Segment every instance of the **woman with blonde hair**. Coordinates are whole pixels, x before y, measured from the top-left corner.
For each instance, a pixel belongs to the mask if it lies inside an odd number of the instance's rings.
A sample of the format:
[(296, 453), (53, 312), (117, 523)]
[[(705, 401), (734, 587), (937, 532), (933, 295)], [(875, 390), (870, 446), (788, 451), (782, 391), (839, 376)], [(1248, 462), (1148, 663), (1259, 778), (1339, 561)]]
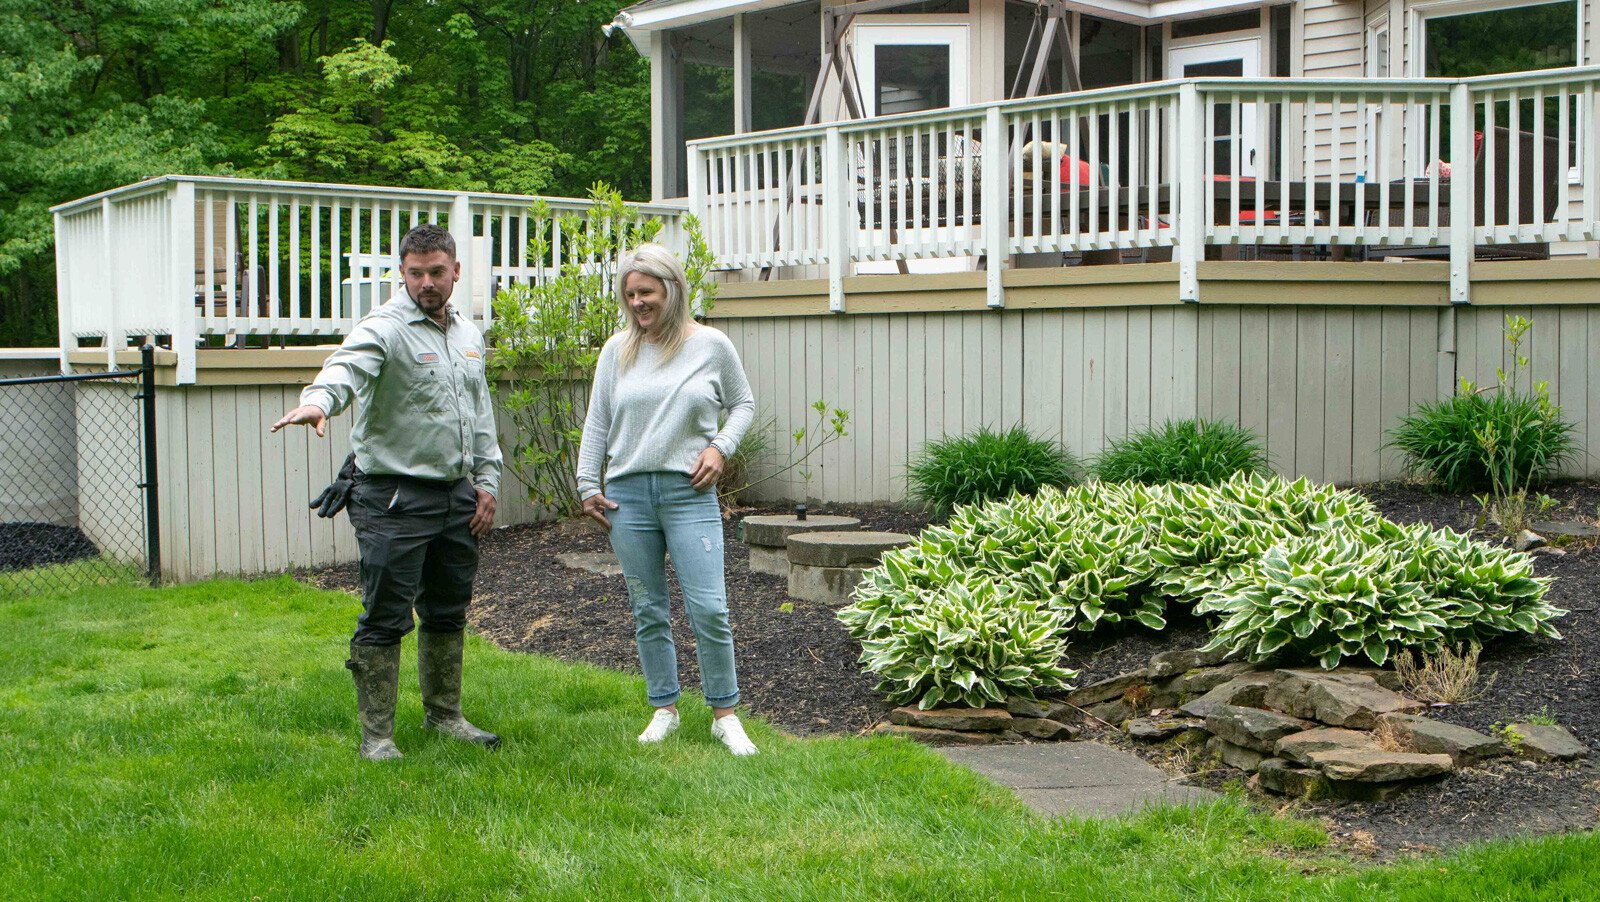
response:
[(627, 583), (649, 703), (657, 709), (639, 742), (659, 743), (679, 727), (677, 658), (670, 620), (665, 559), (669, 553), (695, 636), (703, 692), (715, 715), (710, 732), (737, 756), (757, 753), (733, 710), (739, 700), (732, 636), (727, 615), (722, 524), (715, 488), (725, 464), (753, 419), (755, 402), (736, 350), (725, 334), (693, 321), (686, 275), (678, 260), (664, 247), (649, 243), (636, 248), (619, 269), (616, 289), (626, 327), (607, 341), (599, 356), (580, 449), (577, 476), (584, 512), (607, 529)]

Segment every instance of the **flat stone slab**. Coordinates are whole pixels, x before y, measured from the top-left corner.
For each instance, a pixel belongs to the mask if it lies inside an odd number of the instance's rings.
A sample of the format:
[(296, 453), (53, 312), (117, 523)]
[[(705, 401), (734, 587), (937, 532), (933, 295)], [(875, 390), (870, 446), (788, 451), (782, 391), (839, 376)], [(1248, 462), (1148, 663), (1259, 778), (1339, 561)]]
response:
[(606, 552), (564, 552), (556, 555), (556, 559), (561, 566), (606, 576), (621, 576), (624, 572), (614, 553)]
[(1182, 705), (1180, 709), (1184, 714), (1204, 718), (1223, 705), (1234, 705), (1256, 707), (1261, 705), (1269, 689), (1277, 679), (1272, 672), (1253, 672), (1235, 678), (1212, 689), (1201, 696)]
[(1145, 670), (1138, 670), (1109, 678), (1075, 689), (1066, 695), (1066, 702), (1079, 707), (1086, 707), (1103, 702), (1121, 699), (1127, 690), (1146, 682)]
[(1312, 754), (1336, 748), (1360, 748), (1377, 747), (1371, 735), (1365, 732), (1340, 728), (1318, 728), (1288, 735), (1278, 740), (1274, 747), (1276, 756), (1301, 765), (1310, 765)]
[(1254, 749), (1236, 744), (1217, 736), (1213, 736), (1206, 741), (1204, 748), (1207, 754), (1220, 760), (1230, 767), (1249, 772), (1255, 771), (1259, 765), (1270, 756)]
[(1507, 753), (1507, 748), (1497, 739), (1468, 728), (1421, 716), (1406, 714), (1387, 714), (1380, 717), (1380, 728), (1388, 731), (1405, 750), (1420, 753), (1448, 754), (1458, 767)]
[(880, 723), (874, 728), (873, 732), (880, 735), (900, 736), (932, 747), (987, 745), (997, 743), (1003, 739), (998, 733), (960, 731), (926, 728), (900, 724)]
[(1338, 747), (1310, 753), (1308, 762), (1332, 780), (1371, 783), (1420, 779), (1449, 773), (1455, 768), (1449, 755), (1386, 751), (1375, 746), (1370, 748)]
[(1230, 705), (1220, 706), (1205, 719), (1205, 728), (1220, 738), (1236, 745), (1252, 749), (1269, 756), (1273, 753), (1276, 741), (1283, 737), (1312, 728), (1314, 724), (1294, 717), (1258, 708)]
[(1090, 742), (951, 748), (937, 749), (942, 756), (1012, 789), (1032, 810), (1047, 816), (1112, 817), (1137, 811), (1151, 805), (1202, 804), (1221, 798), (1215, 792), (1170, 782), (1162, 771), (1131, 754)]
[(1012, 728), (1013, 717), (1005, 708), (938, 708), (925, 711), (910, 705), (893, 709), (888, 716), (891, 723), (928, 728), (969, 731), (998, 731)]
[(1159, 652), (1150, 659), (1147, 671), (1150, 679), (1159, 680), (1174, 676), (1196, 668), (1211, 667), (1221, 664), (1225, 661), (1227, 653), (1224, 649), (1206, 652), (1199, 649), (1189, 649)]
[(1383, 687), (1367, 673), (1295, 669), (1276, 670), (1279, 679), (1264, 696), (1264, 706), (1295, 716), (1329, 725), (1366, 730), (1376, 727), (1379, 716), (1390, 713), (1416, 713), (1425, 709), (1425, 705)]
[(792, 535), (786, 540), (790, 564), (816, 567), (839, 568), (876, 565), (885, 551), (911, 544), (916, 540), (913, 536), (901, 533), (862, 531), (819, 531)]
[(1571, 760), (1589, 755), (1589, 749), (1564, 727), (1553, 725), (1542, 725), (1523, 723), (1512, 723), (1509, 728), (1522, 737), (1517, 751), (1532, 760)]
[(1559, 520), (1538, 520), (1531, 523), (1532, 530), (1542, 536), (1558, 536), (1576, 538), (1589, 538), (1600, 537), (1600, 527), (1579, 521)]
[(808, 514), (804, 521), (792, 514), (786, 515), (757, 515), (744, 518), (741, 522), (743, 540), (749, 545), (783, 549), (789, 536), (797, 534), (818, 531), (841, 531), (854, 529), (860, 526), (859, 518), (834, 515)]
[(1262, 760), (1257, 768), (1261, 785), (1271, 791), (1293, 797), (1306, 798), (1318, 795), (1326, 791), (1326, 780), (1318, 770), (1296, 766), (1283, 758), (1270, 758)]
[(1202, 695), (1221, 685), (1239, 677), (1256, 671), (1256, 666), (1248, 662), (1234, 662), (1213, 666), (1197, 667), (1173, 678), (1168, 688), (1177, 693), (1180, 698), (1186, 699)]
[(1183, 716), (1172, 716), (1162, 717), (1148, 716), (1132, 719), (1126, 726), (1127, 734), (1133, 738), (1146, 741), (1161, 741), (1189, 730), (1205, 728), (1205, 721), (1199, 718)]

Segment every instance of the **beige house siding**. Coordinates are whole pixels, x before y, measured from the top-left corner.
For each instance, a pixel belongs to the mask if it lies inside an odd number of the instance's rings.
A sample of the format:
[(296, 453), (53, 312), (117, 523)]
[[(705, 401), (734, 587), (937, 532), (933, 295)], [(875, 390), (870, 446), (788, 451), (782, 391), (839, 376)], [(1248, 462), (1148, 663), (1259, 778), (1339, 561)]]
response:
[[(1343, 78), (1358, 77), (1364, 75), (1364, 43), (1365, 9), (1363, 0), (1307, 0), (1300, 8), (1301, 38), (1300, 74), (1307, 78)], [(1336, 115), (1328, 104), (1315, 104), (1311, 110), (1312, 159), (1307, 167), (1319, 176), (1331, 172), (1336, 158), (1339, 173), (1355, 173), (1359, 154), (1358, 115), (1353, 108), (1341, 109)]]

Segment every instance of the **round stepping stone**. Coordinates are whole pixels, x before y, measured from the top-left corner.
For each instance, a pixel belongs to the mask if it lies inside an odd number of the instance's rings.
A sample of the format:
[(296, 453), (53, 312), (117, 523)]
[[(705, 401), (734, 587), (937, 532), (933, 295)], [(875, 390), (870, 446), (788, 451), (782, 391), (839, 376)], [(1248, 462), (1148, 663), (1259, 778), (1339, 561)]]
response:
[(744, 540), (749, 547), (749, 564), (752, 571), (786, 577), (789, 567), (786, 542), (791, 535), (810, 532), (850, 530), (860, 525), (860, 520), (852, 517), (829, 515), (809, 515), (804, 521), (791, 515), (759, 515), (747, 517), (740, 522)]
[(876, 564), (884, 551), (915, 542), (913, 536), (897, 533), (872, 532), (823, 531), (793, 535), (788, 540), (788, 594), (795, 598), (840, 607), (850, 603), (865, 571)]
[(914, 543), (915, 537), (900, 533), (863, 531), (820, 531), (789, 536), (787, 543), (789, 564), (818, 567), (852, 567), (876, 565), (884, 552)]

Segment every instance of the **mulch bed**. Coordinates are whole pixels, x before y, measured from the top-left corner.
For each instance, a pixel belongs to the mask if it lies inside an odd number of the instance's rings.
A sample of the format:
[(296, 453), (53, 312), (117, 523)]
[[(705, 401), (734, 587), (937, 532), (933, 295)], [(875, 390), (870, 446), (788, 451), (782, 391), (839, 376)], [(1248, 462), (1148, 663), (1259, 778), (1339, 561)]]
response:
[(33, 522), (0, 522), (0, 571), (19, 570), (95, 557), (99, 554), (99, 550), (78, 528)]
[[(750, 572), (747, 551), (732, 520), (725, 525), (729, 604), (745, 707), (800, 736), (860, 732), (886, 717), (889, 707), (857, 665), (860, 649), (827, 607), (787, 597), (785, 579)], [(558, 553), (610, 550), (604, 534), (582, 521), (500, 528), (486, 541), (471, 618), (475, 630), (503, 647), (637, 673), (632, 623), (623, 579), (564, 568), (554, 559)], [(1296, 803), (1299, 813), (1326, 818), (1334, 837), (1353, 850), (1384, 856), (1407, 850), (1428, 850), (1491, 837), (1594, 827), (1600, 807), (1600, 765), (1534, 765), (1505, 759), (1380, 803)], [(1558, 577), (1547, 597), (1570, 614), (1556, 623), (1565, 640), (1509, 639), (1485, 648), (1480, 669), (1495, 680), (1492, 692), (1472, 703), (1433, 709), (1439, 718), (1481, 730), (1543, 712), (1554, 717), (1586, 743), (1600, 750), (1600, 698), (1588, 688), (1600, 657), (1600, 551), (1592, 542), (1567, 545), (1562, 555), (1537, 555), (1537, 572)], [(1067, 663), (1080, 670), (1079, 685), (1140, 667), (1157, 651), (1203, 644), (1206, 624), (1176, 615), (1161, 634), (1135, 626), (1073, 642)], [(1470, 497), (1440, 494), (1406, 484), (1360, 488), (1391, 519), (1469, 530), (1477, 524), (1478, 504)], [(865, 529), (915, 533), (930, 522), (926, 514), (894, 506), (829, 505), (824, 512), (859, 516)], [(1600, 484), (1569, 482), (1548, 491), (1561, 505), (1541, 517), (1594, 520), (1600, 505)], [(691, 632), (674, 589), (674, 633), (679, 643), (680, 675), (685, 688), (699, 688)], [(354, 588), (355, 565), (343, 565), (315, 575), (322, 586)], [(1222, 784), (1224, 773), (1197, 775), (1194, 782)]]

